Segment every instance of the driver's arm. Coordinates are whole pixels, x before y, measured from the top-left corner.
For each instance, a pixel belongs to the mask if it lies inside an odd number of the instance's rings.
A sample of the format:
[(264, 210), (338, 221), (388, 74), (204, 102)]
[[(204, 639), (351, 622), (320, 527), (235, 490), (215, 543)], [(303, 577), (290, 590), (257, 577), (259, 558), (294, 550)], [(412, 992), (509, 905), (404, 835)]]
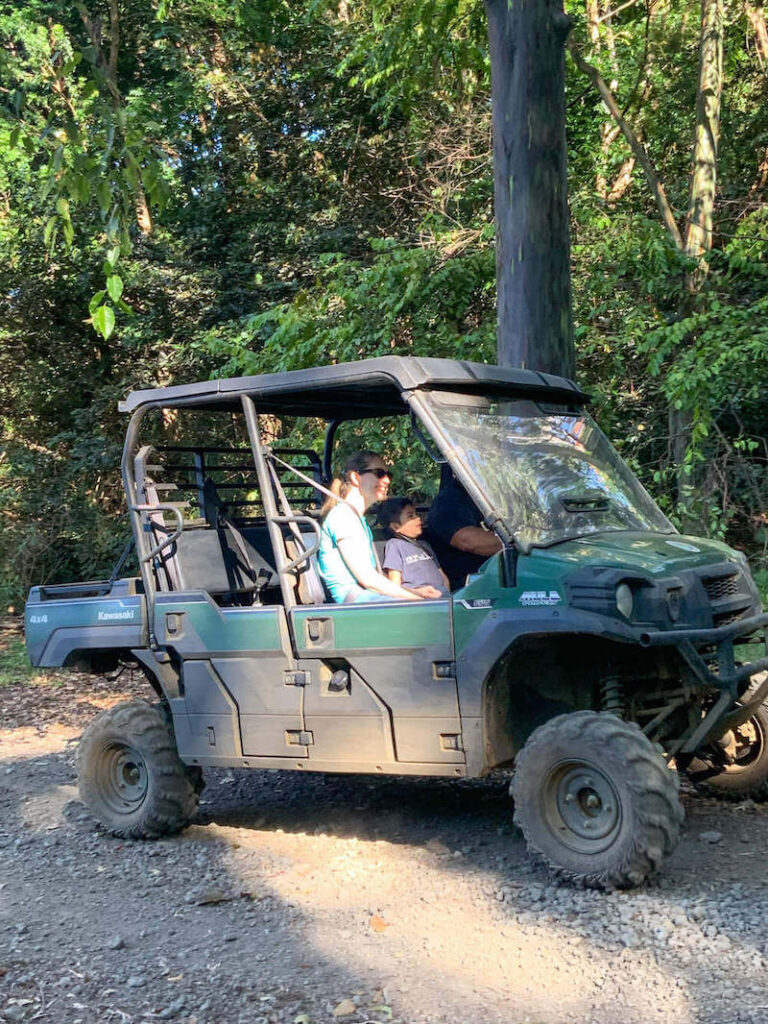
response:
[(502, 544), (497, 535), (478, 526), (467, 526), (459, 529), (451, 536), (450, 544), (459, 550), (485, 557), (489, 557), (502, 549)]

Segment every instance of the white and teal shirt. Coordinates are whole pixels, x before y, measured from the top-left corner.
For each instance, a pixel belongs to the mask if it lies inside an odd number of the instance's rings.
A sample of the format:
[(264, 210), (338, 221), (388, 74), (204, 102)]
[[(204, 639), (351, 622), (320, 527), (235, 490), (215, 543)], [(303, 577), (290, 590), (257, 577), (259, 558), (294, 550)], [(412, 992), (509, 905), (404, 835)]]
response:
[(373, 571), (378, 571), (373, 542), (373, 536), (366, 520), (349, 505), (339, 501), (326, 516), (322, 524), (320, 544), (317, 557), (319, 571), (335, 603), (343, 603), (350, 593), (359, 590), (359, 584), (347, 566), (338, 547), (339, 543), (349, 541), (358, 554), (359, 561), (364, 564), (368, 563)]

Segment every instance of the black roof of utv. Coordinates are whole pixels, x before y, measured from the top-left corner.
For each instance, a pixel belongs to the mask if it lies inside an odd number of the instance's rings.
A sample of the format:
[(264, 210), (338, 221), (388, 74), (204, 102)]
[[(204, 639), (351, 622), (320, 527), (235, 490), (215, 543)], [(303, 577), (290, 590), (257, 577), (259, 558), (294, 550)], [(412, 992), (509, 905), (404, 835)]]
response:
[(490, 392), (582, 403), (587, 398), (572, 382), (564, 378), (528, 370), (447, 359), (385, 356), (367, 360), (271, 374), (212, 380), (132, 392), (120, 406), (121, 411), (130, 412), (149, 404), (166, 407), (239, 408), (241, 395), (249, 395), (255, 400), (259, 412), (274, 412), (286, 415), (316, 416), (328, 419), (355, 419), (378, 415), (400, 414), (407, 410), (402, 391), (438, 389), (481, 394)]

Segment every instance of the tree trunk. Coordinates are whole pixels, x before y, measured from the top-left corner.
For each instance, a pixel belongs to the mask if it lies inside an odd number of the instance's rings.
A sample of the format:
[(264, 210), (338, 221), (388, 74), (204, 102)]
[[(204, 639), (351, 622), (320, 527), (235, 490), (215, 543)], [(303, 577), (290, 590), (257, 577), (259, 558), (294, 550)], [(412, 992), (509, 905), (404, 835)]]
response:
[[(699, 292), (708, 272), (707, 254), (711, 251), (717, 175), (717, 154), (720, 125), (720, 112), (723, 78), (723, 0), (702, 0), (695, 138), (693, 154), (688, 212), (684, 233), (685, 253), (698, 263), (686, 276), (686, 290), (682, 302), (682, 315), (689, 315), (695, 308)], [(700, 481), (691, 475), (687, 462), (694, 421), (693, 412), (690, 408), (676, 409), (670, 406), (669, 415), (670, 434), (676, 477), (678, 501), (683, 508), (682, 525), (693, 532), (701, 532), (703, 525), (700, 520), (690, 516), (690, 494), (699, 489)]]
[(685, 235), (685, 250), (687, 255), (699, 260), (699, 270), (693, 274), (689, 283), (692, 290), (696, 290), (707, 270), (706, 255), (711, 251), (715, 195), (717, 180), (717, 153), (720, 125), (720, 111), (723, 80), (723, 0), (701, 0), (701, 28), (699, 54), (699, 80), (697, 94), (696, 127), (688, 213)]
[(570, 278), (570, 250), (566, 171), (564, 63), (564, 46), (570, 24), (560, 0), (486, 0), (491, 64), (495, 185), (498, 363), (571, 376), (575, 367)]
[(768, 29), (762, 0), (758, 0), (756, 4), (745, 2), (744, 7), (747, 17), (754, 31), (758, 57), (761, 67), (768, 67)]

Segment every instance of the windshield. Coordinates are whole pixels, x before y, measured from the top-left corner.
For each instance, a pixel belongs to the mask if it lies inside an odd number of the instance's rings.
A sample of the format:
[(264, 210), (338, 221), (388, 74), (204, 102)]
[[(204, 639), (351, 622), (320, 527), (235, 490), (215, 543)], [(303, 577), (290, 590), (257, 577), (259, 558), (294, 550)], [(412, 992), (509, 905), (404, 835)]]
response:
[(429, 408), (494, 508), (500, 512), (521, 546), (544, 545), (597, 532), (647, 530), (672, 533), (676, 531), (587, 414), (525, 400), (512, 400), (439, 392), (423, 393)]

